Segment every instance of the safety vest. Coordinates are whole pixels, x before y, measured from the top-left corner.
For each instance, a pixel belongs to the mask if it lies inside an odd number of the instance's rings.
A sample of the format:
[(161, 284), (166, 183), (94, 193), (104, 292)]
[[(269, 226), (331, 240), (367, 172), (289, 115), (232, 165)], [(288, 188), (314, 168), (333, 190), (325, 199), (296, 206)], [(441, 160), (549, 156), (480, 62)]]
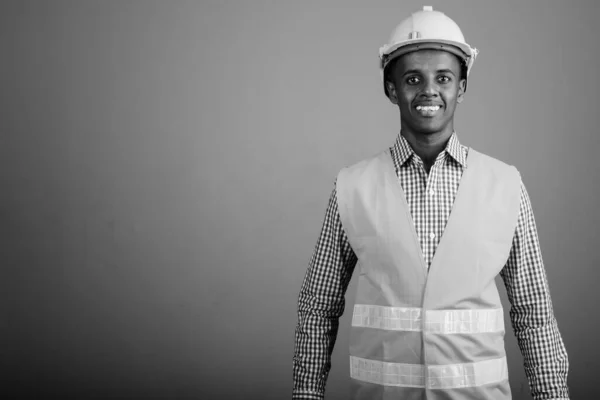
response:
[(350, 337), (350, 370), (353, 398), (363, 400), (481, 399), (500, 400), (511, 399), (504, 341), (504, 315), (495, 279), (508, 260), (520, 206), (520, 174), (515, 168), (469, 148), (466, 164), (449, 218), (431, 264), (427, 269), (405, 196), (396, 173), (389, 150), (339, 171), (336, 187), (340, 219), (360, 266)]

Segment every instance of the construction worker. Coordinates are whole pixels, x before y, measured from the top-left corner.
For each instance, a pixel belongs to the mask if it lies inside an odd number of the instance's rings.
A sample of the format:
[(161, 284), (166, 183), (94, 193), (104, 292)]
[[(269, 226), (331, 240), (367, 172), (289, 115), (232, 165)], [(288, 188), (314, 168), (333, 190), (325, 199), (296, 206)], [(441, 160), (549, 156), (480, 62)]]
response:
[(427, 6), (398, 24), (388, 44), (379, 49), (384, 92), (400, 112), (400, 132), (393, 146), (378, 154), (341, 170), (337, 176), (321, 233), (300, 291), (294, 359), (294, 399), (323, 399), (330, 366), (330, 359), (338, 331), (338, 320), (344, 309), (344, 295), (356, 265), (360, 268), (350, 336), (350, 369), (352, 399), (476, 399), (511, 400), (504, 340), (505, 328), (504, 313), (494, 278), (500, 273), (511, 303), (510, 318), (523, 358), (533, 399), (569, 399), (567, 354), (555, 320), (530, 201), (517, 169), (459, 143), (453, 124), (455, 107), (464, 100), (468, 76), (479, 51), (467, 44), (456, 22)]

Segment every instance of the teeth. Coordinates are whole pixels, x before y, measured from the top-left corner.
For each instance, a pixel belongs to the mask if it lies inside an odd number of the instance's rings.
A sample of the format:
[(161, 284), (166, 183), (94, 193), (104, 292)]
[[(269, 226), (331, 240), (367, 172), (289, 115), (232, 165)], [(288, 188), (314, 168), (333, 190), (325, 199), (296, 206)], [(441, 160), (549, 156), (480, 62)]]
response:
[(417, 110), (422, 111), (436, 111), (440, 109), (440, 107), (439, 105), (435, 106), (420, 106), (420, 105), (416, 107)]

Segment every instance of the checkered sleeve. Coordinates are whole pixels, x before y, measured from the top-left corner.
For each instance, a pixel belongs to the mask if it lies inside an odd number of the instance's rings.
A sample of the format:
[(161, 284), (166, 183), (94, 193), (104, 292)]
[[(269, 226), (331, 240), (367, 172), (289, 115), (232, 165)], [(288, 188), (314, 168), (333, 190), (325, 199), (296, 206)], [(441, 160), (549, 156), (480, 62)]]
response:
[(298, 321), (295, 332), (295, 347), (293, 359), (293, 399), (324, 399), (325, 387), (331, 365), (331, 355), (336, 340), (340, 317), (343, 313), (345, 305), (344, 296), (351, 278), (357, 259), (348, 242), (339, 217), (336, 191), (334, 186), (325, 215), (324, 223), (300, 290), (298, 304)]
[(525, 372), (528, 379), (533, 400), (560, 399), (569, 399), (569, 392), (567, 384), (568, 364), (567, 354), (554, 316), (547, 278), (542, 258), (533, 212), (528, 194), (523, 183), (521, 181), (521, 196), (519, 217), (508, 261), (501, 273), (511, 305), (510, 315), (512, 326), (524, 359)]

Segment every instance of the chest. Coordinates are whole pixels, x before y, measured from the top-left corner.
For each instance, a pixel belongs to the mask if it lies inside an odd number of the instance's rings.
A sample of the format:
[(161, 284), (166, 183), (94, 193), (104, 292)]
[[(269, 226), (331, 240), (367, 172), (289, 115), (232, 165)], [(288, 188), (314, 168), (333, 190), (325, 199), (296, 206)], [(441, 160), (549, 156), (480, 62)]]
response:
[(430, 265), (441, 238), (451, 212), (463, 172), (462, 166), (456, 162), (452, 162), (448, 160), (444, 160), (433, 165), (428, 171), (420, 164), (410, 161), (396, 169), (397, 179), (402, 189), (411, 218), (412, 225), (416, 232), (426, 265)]

